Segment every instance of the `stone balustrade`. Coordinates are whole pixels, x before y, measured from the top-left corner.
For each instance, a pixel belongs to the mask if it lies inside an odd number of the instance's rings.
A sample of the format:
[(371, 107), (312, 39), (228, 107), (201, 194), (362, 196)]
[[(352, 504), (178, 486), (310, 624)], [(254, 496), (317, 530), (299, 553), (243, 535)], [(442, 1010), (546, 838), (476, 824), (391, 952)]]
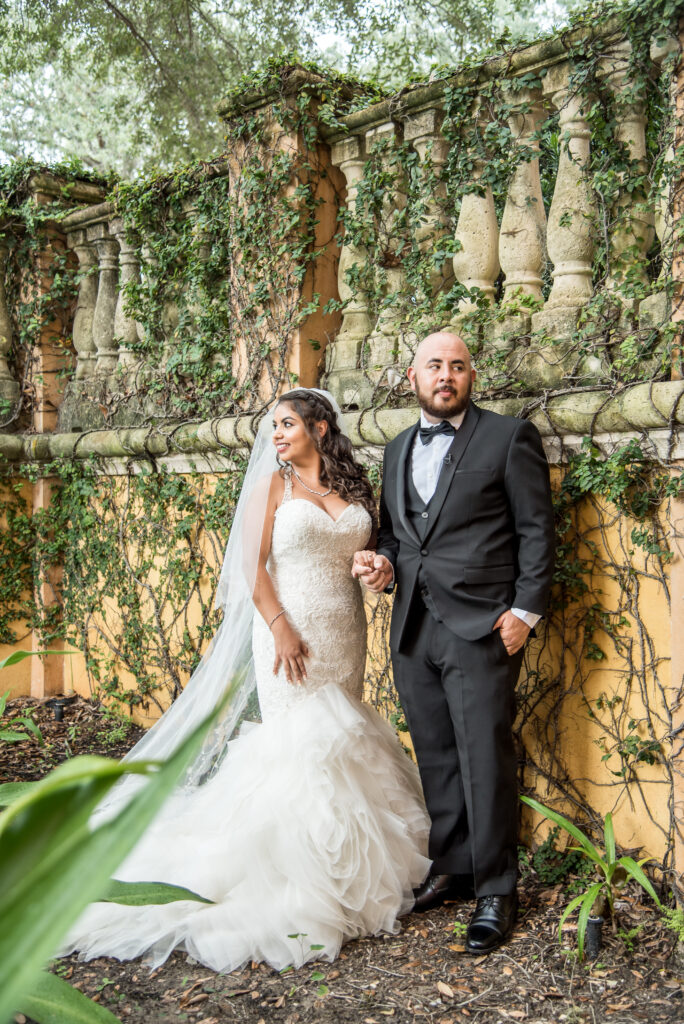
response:
[[(489, 354), (526, 391), (605, 383), (620, 376), (620, 342), (631, 333), (641, 339), (655, 374), (663, 370), (657, 334), (672, 319), (667, 281), (673, 258), (672, 198), (666, 187), (620, 190), (625, 174), (616, 170), (618, 199), (599, 210), (588, 177), (592, 140), (592, 107), (598, 100), (571, 53), (572, 33), (517, 51), (505, 65), (500, 59), (448, 79), (410, 88), (399, 96), (341, 119), (345, 128), (328, 131), (333, 161), (347, 180), (347, 205), (353, 213), (365, 165), (377, 137), (400, 139), (435, 173), (430, 203), (414, 239), (420, 246), (450, 230), (456, 243), (452, 273), (462, 287), (451, 316), (443, 314), (425, 328), (448, 327), (461, 331), (474, 352)], [(406, 346), (417, 338), (403, 327), (401, 306), (387, 307), (385, 295), (374, 303), (348, 281), (364, 279), (365, 252), (344, 240), (339, 269), (339, 294), (346, 304), (341, 332), (326, 352), (326, 383), (344, 407), (361, 409), (382, 400), (381, 390), (396, 387), (408, 360)], [(594, 86), (613, 114), (615, 146), (630, 169), (648, 181), (646, 102), (633, 83), (630, 44), (611, 22), (604, 29)], [(449, 141), (443, 130), (448, 90), (467, 85), (469, 73), (474, 82), (472, 107), (467, 111), (471, 127), (471, 180), (461, 195), (447, 190), (442, 170), (449, 161)], [(494, 195), (487, 172), (493, 155), (486, 140), (493, 113), (489, 86), (498, 76), (505, 80), (499, 96), (506, 107), (513, 167), (505, 194)], [(578, 317), (601, 291), (615, 308), (610, 335), (581, 348), (577, 343)], [(559, 143), (552, 198), (546, 210), (540, 182), (554, 167), (540, 147), (541, 126), (554, 128)], [(679, 40), (654, 41), (651, 51), (653, 81), (668, 60), (680, 52)], [(398, 296), (405, 286), (400, 266), (387, 272), (387, 288)], [(663, 270), (658, 281), (653, 278), (654, 238), (660, 247)], [(382, 210), (404, 205), (399, 182), (395, 197), (385, 197)], [(435, 293), (451, 284), (445, 271), (432, 282)], [(599, 244), (608, 250), (604, 265), (595, 265)], [(404, 307), (404, 319), (411, 320), (410, 298)], [(675, 159), (672, 146), (666, 164)]]
[[(62, 431), (93, 429), (105, 425), (99, 402), (109, 394), (125, 395), (132, 379), (146, 370), (139, 352), (139, 342), (144, 340), (143, 327), (130, 315), (128, 303), (129, 286), (140, 285), (144, 279), (151, 290), (156, 289), (158, 269), (154, 253), (108, 201), (80, 209), (64, 217), (60, 223), (68, 245), (78, 260), (78, 294), (73, 325), (73, 345), (76, 355), (76, 366), (60, 407), (59, 426)], [(164, 344), (157, 367), (172, 356), (179, 320), (178, 295), (167, 287), (161, 316)], [(145, 413), (134, 393), (120, 404), (114, 421), (124, 426), (137, 422)], [(185, 298), (189, 315), (198, 314), (202, 297), (188, 294)], [(193, 221), (198, 213), (191, 197), (184, 204), (184, 216)], [(200, 237), (197, 251), (206, 258)], [(227, 172), (211, 168), (209, 176)]]
[(106, 202), (71, 213), (62, 220), (62, 227), (66, 232), (67, 244), (77, 255), (80, 270), (77, 305), (73, 328), (73, 341), (77, 356), (76, 380), (112, 373), (120, 364), (125, 367), (130, 359), (130, 346), (137, 338), (137, 325), (125, 315), (124, 288), (129, 281), (140, 281), (140, 267), (134, 244), (127, 236), (123, 221), (115, 215), (112, 205)]
[[(615, 22), (596, 29), (600, 44), (589, 80), (572, 46), (593, 32), (585, 26), (436, 81), (410, 87), (393, 97), (318, 126), (318, 152), (326, 154), (315, 193), (325, 252), (307, 274), (306, 296), (320, 304), (289, 340), (290, 360), (281, 372), (313, 384), (320, 376), (346, 409), (362, 409), (385, 402), (402, 405), (403, 375), (421, 331), (442, 326), (462, 333), (500, 393), (528, 394), (634, 380), (620, 375), (623, 339), (638, 337), (651, 378), (668, 377), (664, 346), (670, 346), (676, 227), (668, 168), (676, 167), (674, 141), (664, 159), (649, 167), (647, 103), (631, 72), (631, 45)], [(142, 327), (130, 315), (127, 294), (142, 283), (151, 294), (162, 284), (155, 373), (172, 357), (180, 335), (215, 299), (199, 281), (160, 281), (153, 253), (109, 203), (99, 201), (67, 214), (59, 223), (80, 275), (73, 324), (74, 367), (59, 411), (61, 431), (102, 427), (102, 400), (145, 376)], [(604, 140), (592, 140), (596, 103), (612, 111), (615, 146), (643, 183), (635, 188), (618, 168), (614, 201), (600, 205), (588, 179), (589, 160)], [(664, 34), (650, 46), (651, 78), (667, 94), (675, 107), (680, 41)], [(3, 287), (2, 267), (8, 252), (0, 229), (0, 400), (15, 401), (19, 390), (7, 362), (12, 330)], [(194, 223), (192, 248), (196, 260), (210, 259), (191, 189), (183, 200), (184, 216)], [(231, 195), (240, 195), (239, 162), (230, 153), (207, 166), (207, 176), (229, 174)], [(117, 405), (117, 425), (135, 425), (144, 411), (134, 399)], [(591, 338), (591, 300), (604, 297), (602, 323)], [(306, 147), (290, 136), (282, 146), (306, 163)], [(271, 109), (272, 96), (249, 95), (249, 110)], [(510, 171), (506, 182), (491, 172), (503, 149)], [(311, 90), (312, 75), (301, 68), (292, 89)], [(325, 303), (335, 296), (335, 279), (342, 313), (323, 315)], [(464, 99), (455, 124), (451, 97), (459, 90)], [(256, 370), (247, 359), (246, 370), (232, 367), (236, 381)], [(382, 184), (368, 189), (369, 167)], [(333, 242), (341, 211), (340, 249)], [(577, 328), (583, 313), (583, 343), (578, 345)], [(415, 256), (427, 258), (417, 278)], [(453, 174), (456, 154), (460, 177)]]

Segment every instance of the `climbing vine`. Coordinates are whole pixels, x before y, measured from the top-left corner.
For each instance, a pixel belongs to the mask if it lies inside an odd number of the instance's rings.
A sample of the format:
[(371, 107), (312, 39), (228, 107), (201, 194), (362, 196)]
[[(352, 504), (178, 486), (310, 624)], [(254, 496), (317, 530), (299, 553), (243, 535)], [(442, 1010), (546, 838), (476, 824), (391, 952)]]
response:
[[(548, 101), (534, 133), (521, 136), (516, 118), (530, 113), (531, 95), (546, 86), (544, 66), (514, 74), (515, 54), (432, 72), (440, 123), (421, 149), (407, 131), (412, 85), (389, 98), (374, 87), (286, 58), (243, 83), (225, 102), (226, 148), (216, 160), (137, 182), (98, 182), (115, 215), (122, 218), (141, 274), (125, 285), (125, 315), (137, 324), (128, 362), (110, 373), (76, 381), (70, 332), (82, 273), (59, 233), (58, 219), (72, 207), (67, 181), (52, 203), (37, 205), (31, 195), (29, 164), (0, 169), (0, 234), (10, 248), (5, 282), (14, 330), (10, 364), (21, 385), (21, 401), (0, 411), (4, 430), (26, 429), (40, 389), (32, 356), (47, 334), (63, 353), (64, 386), (88, 428), (164, 425), (170, 444), (178, 423), (213, 420), (236, 413), (256, 419), (284, 386), (296, 383), (288, 357), (294, 335), (318, 353), (322, 380), (377, 425), (380, 411), (414, 403), (402, 372), (423, 333), (448, 324), (466, 337), (477, 360), (479, 399), (541, 423), (563, 466), (556, 482), (558, 564), (551, 612), (529, 654), (520, 687), (518, 728), (524, 781), (569, 804), (588, 827), (598, 823), (610, 783), (610, 801), (631, 801), (662, 834), (663, 867), (671, 866), (672, 823), (651, 807), (652, 786), (672, 792), (671, 709), (681, 694), (654, 635), (652, 608), (669, 606), (670, 503), (682, 497), (681, 479), (669, 464), (674, 416), (646, 403), (668, 436), (666, 456), (645, 433), (618, 447), (557, 437), (550, 405), (564, 394), (577, 404), (585, 391), (601, 395), (589, 425), (568, 413), (566, 434), (599, 434), (602, 412), (634, 384), (666, 381), (682, 371), (673, 316), (673, 265), (681, 246), (682, 223), (662, 213), (677, 197), (684, 156), (671, 91), (679, 47), (670, 48), (657, 66), (650, 57), (653, 39), (664, 41), (681, 11), (675, 0), (639, 1), (580, 16), (562, 41), (572, 73), (561, 109)], [(0, 641), (11, 642), (22, 620), (48, 643), (67, 638), (84, 652), (93, 691), (129, 707), (163, 707), (183, 684), (217, 625), (211, 594), (245, 465), (231, 454), (231, 469), (217, 474), (165, 471), (150, 459), (113, 475), (97, 462), (68, 460), (9, 469), (0, 512)], [(541, 203), (547, 220), (571, 139), (563, 115), (571, 101), (580, 105), (591, 137), (582, 176), (587, 208), (562, 213), (559, 228), (578, 218), (594, 239), (591, 269), (593, 293), (569, 328), (537, 318), (555, 283), (548, 253), (540, 270), (540, 295), (505, 292), (505, 275), (494, 275), (489, 290), (453, 273), (465, 249), (458, 225), (466, 203), (489, 194), (500, 225), (516, 172), (538, 160)], [(366, 140), (360, 175), (347, 195), (329, 159), (329, 142), (349, 138), (349, 117), (383, 100), (388, 119)], [(370, 599), (369, 694), (402, 729), (401, 711), (394, 703), (387, 638), (388, 601)], [(313, 271), (342, 251), (341, 295), (316, 292)], [(563, 753), (570, 728), (588, 740), (586, 777), (570, 774)], [(39, 473), (55, 481), (49, 508), (32, 514), (27, 489)], [(623, 124), (644, 117), (645, 151), (631, 149)], [(379, 447), (363, 452), (375, 483), (379, 484)], [(349, 361), (340, 370), (337, 351), (332, 339), (344, 340)], [(36, 602), (34, 580), (49, 580), (52, 591)], [(48, 277), (39, 264), (48, 237), (51, 245)], [(599, 666), (610, 683), (597, 690), (594, 676)], [(607, 58), (626, 39), (617, 68)], [(354, 377), (349, 397), (340, 383), (344, 372)], [(306, 335), (318, 317), (317, 337)]]

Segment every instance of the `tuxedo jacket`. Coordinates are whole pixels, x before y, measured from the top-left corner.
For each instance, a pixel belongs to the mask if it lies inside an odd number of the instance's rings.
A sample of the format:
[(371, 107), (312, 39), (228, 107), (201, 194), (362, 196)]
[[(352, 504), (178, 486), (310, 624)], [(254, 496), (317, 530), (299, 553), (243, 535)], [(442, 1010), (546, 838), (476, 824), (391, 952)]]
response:
[(541, 615), (546, 609), (554, 565), (554, 529), (548, 465), (537, 429), (530, 422), (480, 409), (472, 401), (444, 460), (435, 492), (418, 521), (407, 509), (407, 474), (411, 472), (411, 454), (419, 423), (406, 430), (387, 445), (385, 450), (377, 552), (386, 556), (394, 566), (396, 591), (390, 635), (390, 647), (401, 651), (410, 635), (411, 609), (418, 584), (426, 586), (439, 618), (459, 637), (474, 641), (489, 633), (500, 614), (513, 606)]

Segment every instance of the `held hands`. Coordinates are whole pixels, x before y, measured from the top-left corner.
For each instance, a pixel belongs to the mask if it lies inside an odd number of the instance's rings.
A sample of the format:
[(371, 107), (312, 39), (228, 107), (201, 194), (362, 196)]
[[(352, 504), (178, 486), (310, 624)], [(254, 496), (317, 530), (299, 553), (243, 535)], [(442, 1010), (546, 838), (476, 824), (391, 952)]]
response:
[(309, 649), (283, 615), (273, 623), (272, 629), (275, 645), (275, 659), (273, 673), (277, 674), (279, 669), (282, 664), (288, 684), (301, 685), (307, 677), (304, 659), (309, 656)]
[(376, 593), (383, 591), (393, 582), (393, 568), (388, 559), (382, 555), (377, 555), (374, 551), (364, 550), (355, 553), (351, 572), (353, 577), (359, 578), (366, 588)]
[(502, 640), (509, 656), (511, 656), (521, 649), (526, 641), (530, 632), (530, 627), (509, 610), (501, 614), (493, 626), (493, 630), (499, 629)]

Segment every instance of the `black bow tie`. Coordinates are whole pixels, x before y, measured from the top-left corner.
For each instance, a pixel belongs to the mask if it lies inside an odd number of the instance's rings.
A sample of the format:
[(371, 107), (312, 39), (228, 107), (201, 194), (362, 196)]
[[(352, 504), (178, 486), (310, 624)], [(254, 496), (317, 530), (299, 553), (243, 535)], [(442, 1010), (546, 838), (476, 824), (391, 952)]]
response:
[(446, 434), (455, 435), (456, 429), (448, 420), (442, 420), (438, 425), (431, 427), (419, 427), (419, 433), (420, 439), (423, 445), (429, 445), (437, 434)]

